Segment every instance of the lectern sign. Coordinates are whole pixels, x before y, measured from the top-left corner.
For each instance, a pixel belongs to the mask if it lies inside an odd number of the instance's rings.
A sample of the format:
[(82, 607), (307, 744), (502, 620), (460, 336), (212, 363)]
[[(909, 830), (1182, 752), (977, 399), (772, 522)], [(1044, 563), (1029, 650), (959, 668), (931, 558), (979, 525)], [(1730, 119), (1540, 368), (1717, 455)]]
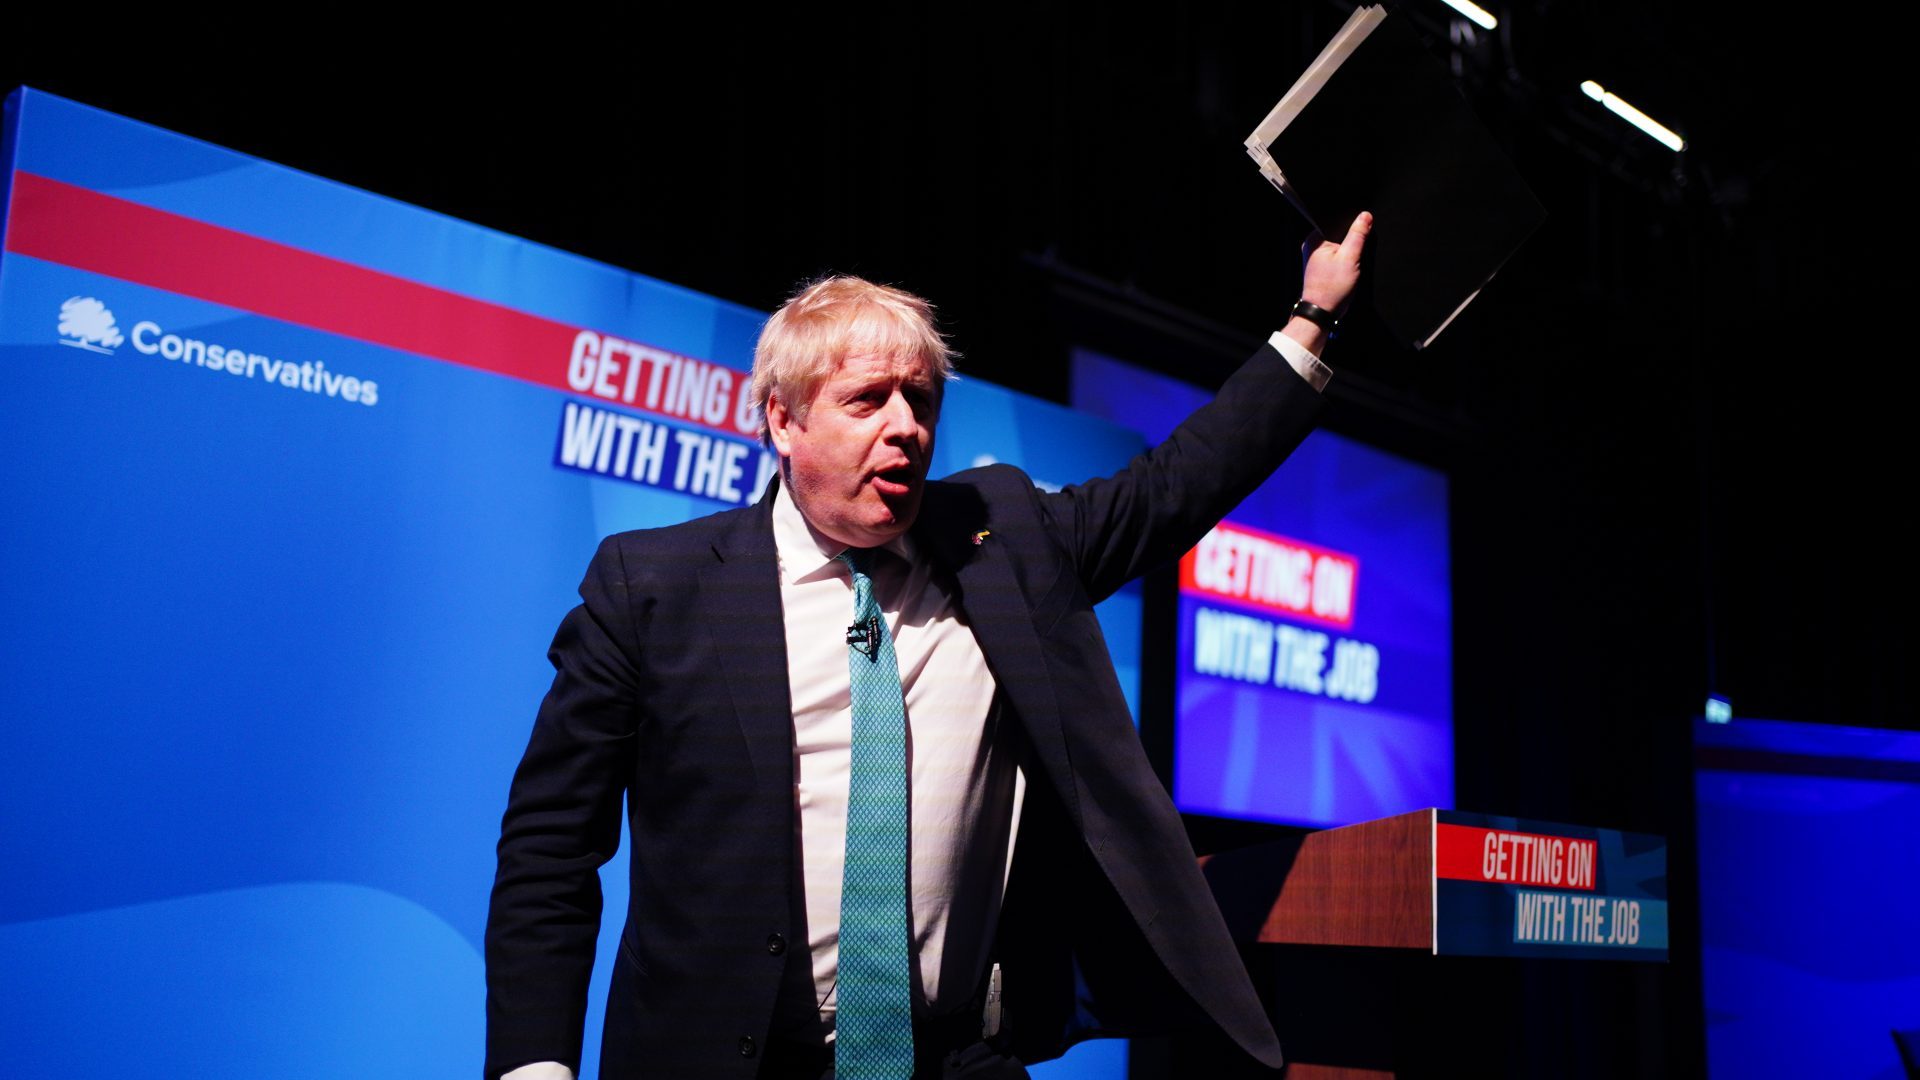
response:
[(1434, 813), (1434, 952), (1444, 954), (1664, 960), (1667, 955), (1666, 841), (1659, 836), (1441, 810)]

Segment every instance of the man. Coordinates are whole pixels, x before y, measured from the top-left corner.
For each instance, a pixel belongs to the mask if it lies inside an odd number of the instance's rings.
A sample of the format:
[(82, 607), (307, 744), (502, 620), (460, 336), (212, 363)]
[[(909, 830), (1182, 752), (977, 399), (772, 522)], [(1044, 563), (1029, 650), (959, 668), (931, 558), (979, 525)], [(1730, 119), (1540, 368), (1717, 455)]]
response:
[(549, 654), (557, 670), (508, 798), (487, 934), (488, 1078), (569, 1077), (577, 1067), (601, 902), (596, 871), (618, 847), (624, 794), (632, 840), (630, 904), (610, 990), (603, 1041), (602, 1077), (1018, 1076), (1081, 1038), (1212, 1021), (1264, 1063), (1279, 1065), (1279, 1049), (1167, 797), (1140, 750), (1091, 607), (1133, 577), (1180, 554), (1270, 473), (1308, 431), (1327, 373), (1316, 357), (1355, 283), (1371, 217), (1361, 214), (1343, 242), (1312, 247), (1294, 317), (1193, 418), (1118, 475), (1048, 494), (1006, 465), (968, 471), (939, 484), (926, 480), (949, 357), (923, 300), (850, 278), (811, 285), (770, 319), (756, 351), (753, 385), (782, 472), (756, 506), (603, 540)]

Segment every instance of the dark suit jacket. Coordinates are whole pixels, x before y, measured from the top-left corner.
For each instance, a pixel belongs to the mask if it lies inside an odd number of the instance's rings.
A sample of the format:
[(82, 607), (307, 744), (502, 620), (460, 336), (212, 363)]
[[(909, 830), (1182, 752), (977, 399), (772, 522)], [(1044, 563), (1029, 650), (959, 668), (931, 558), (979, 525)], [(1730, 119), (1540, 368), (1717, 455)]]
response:
[[(606, 1012), (603, 1077), (753, 1076), (783, 981), (812, 991), (796, 877), (795, 757), (770, 500), (758, 504), (671, 527), (618, 534), (603, 541), (548, 654), (557, 671), (508, 797), (486, 938), (488, 1001), (487, 1077), (538, 1059), (577, 1065), (601, 901), (596, 871), (618, 848), (623, 794), (631, 833), (630, 902)], [(1006, 1022), (1022, 1060), (1046, 1060), (1087, 1034), (1141, 1032), (1208, 1017), (1259, 1060), (1278, 1065), (1278, 1044), (1199, 870), (1176, 811), (1141, 749), (1091, 606), (1131, 579), (1178, 556), (1270, 473), (1305, 435), (1321, 398), (1272, 348), (1263, 346), (1204, 409), (1117, 475), (1047, 494), (1010, 466), (989, 466), (929, 484), (913, 533), (917, 547), (946, 572), (1034, 764), (995, 952), (1004, 970)]]

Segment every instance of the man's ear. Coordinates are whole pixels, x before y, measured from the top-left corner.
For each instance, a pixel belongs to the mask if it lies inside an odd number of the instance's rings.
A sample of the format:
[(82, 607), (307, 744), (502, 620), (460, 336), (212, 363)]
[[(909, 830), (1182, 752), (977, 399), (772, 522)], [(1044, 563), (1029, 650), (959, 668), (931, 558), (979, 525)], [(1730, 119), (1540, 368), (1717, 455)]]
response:
[(769, 396), (765, 412), (770, 438), (774, 449), (784, 460), (792, 455), (792, 430), (796, 423), (795, 418), (784, 402), (779, 393), (775, 392)]

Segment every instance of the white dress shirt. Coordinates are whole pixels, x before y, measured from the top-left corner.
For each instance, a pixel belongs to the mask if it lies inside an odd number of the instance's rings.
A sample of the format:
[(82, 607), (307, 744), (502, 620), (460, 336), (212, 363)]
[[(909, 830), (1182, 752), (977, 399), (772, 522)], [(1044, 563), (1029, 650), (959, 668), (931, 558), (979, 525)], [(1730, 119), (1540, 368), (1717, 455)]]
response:
[[(903, 535), (875, 554), (874, 593), (893, 639), (906, 706), (909, 810), (909, 904), (916, 1012), (947, 1012), (971, 999), (984, 968), (1000, 906), (1021, 790), (1019, 770), (995, 723), (995, 685), (975, 638), (951, 599), (951, 585), (938, 579), (927, 561), (916, 559), (911, 539)], [(833, 1014), (848, 799), (852, 720), (847, 629), (853, 614), (853, 587), (838, 544), (813, 531), (785, 489), (779, 490), (772, 517), (779, 562), (797, 759), (801, 873), (821, 1035), (831, 1028)]]
[[(951, 584), (937, 580), (905, 535), (885, 547), (873, 570), (874, 592), (894, 641), (908, 720), (910, 933), (914, 957), (915, 1014), (949, 1013), (969, 1002), (986, 965), (1006, 883), (1025, 780), (996, 720), (995, 685), (972, 633), (951, 600)], [(850, 572), (836, 557), (843, 548), (813, 530), (782, 487), (772, 508), (787, 651), (797, 765), (801, 871), (819, 1022), (814, 1032), (787, 1034), (831, 1039), (850, 762), (851, 696), (845, 633), (853, 614)], [(1332, 372), (1305, 347), (1276, 331), (1268, 343), (1319, 392)], [(501, 1080), (575, 1080), (571, 1069), (554, 1061), (511, 1069)]]

